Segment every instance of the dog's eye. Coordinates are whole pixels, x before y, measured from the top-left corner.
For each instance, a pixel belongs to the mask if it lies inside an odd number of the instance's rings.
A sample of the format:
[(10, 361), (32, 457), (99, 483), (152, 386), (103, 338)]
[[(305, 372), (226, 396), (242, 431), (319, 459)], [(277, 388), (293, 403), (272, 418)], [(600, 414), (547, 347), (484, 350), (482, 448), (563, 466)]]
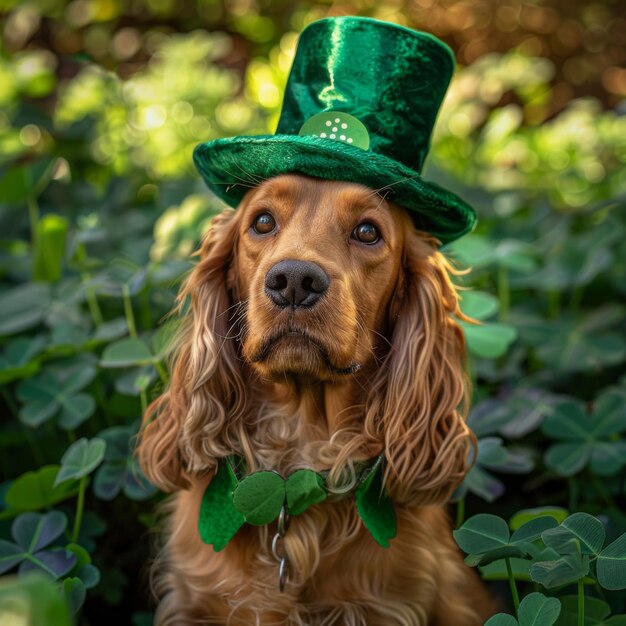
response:
[(365, 222), (358, 225), (354, 230), (352, 234), (352, 238), (367, 244), (374, 244), (378, 242), (380, 238), (380, 234), (377, 228), (371, 223)]
[(267, 234), (271, 232), (275, 229), (276, 225), (275, 220), (271, 214), (267, 213), (261, 213), (255, 220), (253, 224), (253, 228), (257, 234)]

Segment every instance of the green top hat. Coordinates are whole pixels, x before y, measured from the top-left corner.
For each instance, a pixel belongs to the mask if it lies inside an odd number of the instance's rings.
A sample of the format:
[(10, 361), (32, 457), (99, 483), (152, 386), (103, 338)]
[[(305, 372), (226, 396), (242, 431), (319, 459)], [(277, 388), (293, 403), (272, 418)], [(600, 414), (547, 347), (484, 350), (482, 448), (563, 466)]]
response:
[(417, 228), (427, 231), (446, 244), (470, 231), (476, 223), (475, 211), (455, 194), (422, 178), (420, 173), (428, 151), (434, 123), (456, 63), (450, 48), (432, 35), (374, 19), (358, 17), (324, 18), (311, 24), (301, 34), (286, 90), (280, 119), (275, 135), (247, 136), (213, 140), (197, 145), (193, 160), (209, 188), (232, 206), (236, 206), (251, 186), (279, 174), (299, 173), (318, 178), (360, 183), (385, 193), (389, 199), (410, 211)]

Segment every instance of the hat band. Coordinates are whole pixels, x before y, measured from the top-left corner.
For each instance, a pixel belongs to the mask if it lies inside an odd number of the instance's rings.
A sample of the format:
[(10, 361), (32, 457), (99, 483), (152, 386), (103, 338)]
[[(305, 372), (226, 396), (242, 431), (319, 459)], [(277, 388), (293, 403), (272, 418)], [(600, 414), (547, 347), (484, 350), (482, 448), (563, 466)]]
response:
[(308, 119), (302, 126), (298, 135), (314, 135), (324, 139), (328, 139), (344, 143), (358, 147), (364, 150), (368, 150), (370, 143), (370, 137), (367, 129), (363, 123), (355, 117), (347, 113), (339, 111), (327, 111), (317, 114)]

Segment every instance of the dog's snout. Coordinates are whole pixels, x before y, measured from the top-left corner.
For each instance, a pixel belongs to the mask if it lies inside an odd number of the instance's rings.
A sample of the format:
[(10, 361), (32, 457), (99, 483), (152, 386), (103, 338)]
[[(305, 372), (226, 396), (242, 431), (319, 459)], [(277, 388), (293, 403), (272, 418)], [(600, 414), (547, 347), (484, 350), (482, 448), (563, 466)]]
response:
[(265, 278), (265, 286), (267, 294), (274, 303), (282, 307), (309, 307), (316, 303), (327, 290), (330, 283), (329, 277), (319, 265), (311, 262), (287, 259), (276, 263), (268, 272)]

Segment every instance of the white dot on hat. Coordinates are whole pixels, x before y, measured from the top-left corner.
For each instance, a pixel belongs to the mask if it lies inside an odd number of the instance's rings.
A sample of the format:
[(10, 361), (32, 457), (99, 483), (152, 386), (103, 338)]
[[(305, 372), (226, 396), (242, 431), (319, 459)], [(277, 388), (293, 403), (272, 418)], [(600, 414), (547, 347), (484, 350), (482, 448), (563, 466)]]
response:
[(338, 126), (337, 128), (336, 126), (332, 128), (333, 133), (334, 132), (337, 132), (338, 130)]
[(340, 118), (335, 118), (335, 123), (339, 123), (340, 122)]
[(326, 121), (326, 126), (331, 126), (331, 121), (329, 120), (330, 121)]
[(352, 138), (348, 138), (348, 143), (352, 143), (353, 141), (353, 139)]
[(342, 129), (346, 129), (347, 128), (347, 124), (346, 123), (342, 123), (341, 126)]
[(323, 132), (323, 133), (320, 134), (321, 139), (322, 138), (326, 138), (327, 136), (327, 134)]
[(336, 137), (336, 136), (333, 132), (330, 136), (331, 139), (335, 139)]
[(346, 136), (342, 134), (341, 136), (340, 134), (340, 139), (343, 140), (347, 139), (346, 138)]

